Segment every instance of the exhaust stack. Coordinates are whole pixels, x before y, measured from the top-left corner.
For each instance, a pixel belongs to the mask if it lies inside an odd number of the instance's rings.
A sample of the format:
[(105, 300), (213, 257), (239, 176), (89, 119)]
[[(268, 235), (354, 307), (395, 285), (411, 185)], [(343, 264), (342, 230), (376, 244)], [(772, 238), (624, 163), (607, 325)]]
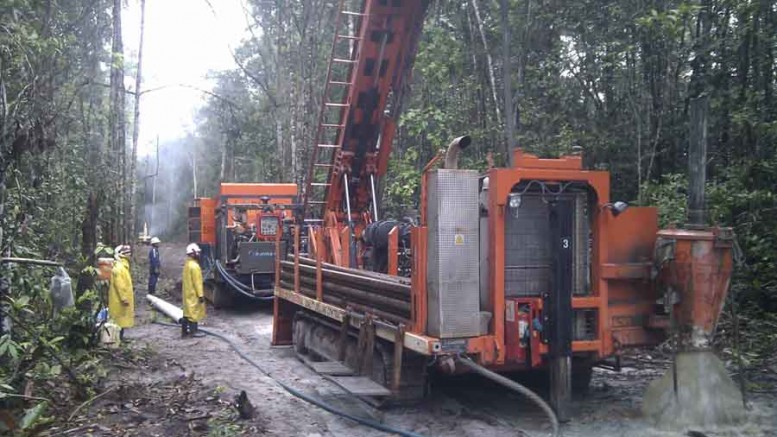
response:
[(449, 143), (445, 156), (444, 169), (458, 169), (458, 157), (460, 150), (464, 149), (471, 144), (471, 137), (466, 135), (456, 138)]

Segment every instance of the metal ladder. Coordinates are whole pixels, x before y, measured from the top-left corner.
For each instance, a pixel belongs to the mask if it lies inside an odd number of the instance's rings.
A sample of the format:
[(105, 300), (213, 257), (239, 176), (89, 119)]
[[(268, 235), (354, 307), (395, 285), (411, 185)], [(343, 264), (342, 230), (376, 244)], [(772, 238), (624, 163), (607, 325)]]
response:
[[(342, 147), (342, 141), (351, 107), (350, 96), (355, 76), (354, 70), (357, 66), (359, 49), (363, 35), (350, 34), (351, 31), (361, 32), (364, 27), (362, 22), (364, 17), (369, 16), (371, 1), (362, 2), (364, 10), (358, 12), (346, 10), (346, 0), (340, 0), (336, 19), (334, 39), (330, 56), (325, 87), (316, 132), (316, 138), (314, 143), (306, 177), (303, 205), (305, 224), (320, 224), (323, 220), (330, 181), (336, 159)], [(337, 51), (348, 51), (344, 54)]]

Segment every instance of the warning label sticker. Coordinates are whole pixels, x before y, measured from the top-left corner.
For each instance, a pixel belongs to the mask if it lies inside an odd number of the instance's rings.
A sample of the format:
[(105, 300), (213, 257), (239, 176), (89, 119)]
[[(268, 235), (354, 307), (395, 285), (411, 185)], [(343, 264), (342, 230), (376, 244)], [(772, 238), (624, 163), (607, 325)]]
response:
[(465, 241), (464, 236), (463, 234), (455, 234), (454, 237), (454, 244), (457, 245), (464, 245)]

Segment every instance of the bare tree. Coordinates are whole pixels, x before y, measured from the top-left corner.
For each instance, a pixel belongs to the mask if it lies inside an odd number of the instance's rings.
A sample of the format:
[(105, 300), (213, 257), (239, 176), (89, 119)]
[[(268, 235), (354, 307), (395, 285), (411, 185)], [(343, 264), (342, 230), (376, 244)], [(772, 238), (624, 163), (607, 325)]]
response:
[(509, 20), (509, 9), (508, 0), (500, 0), (500, 4), (503, 36), (503, 66), (502, 64), (504, 94), (503, 94), (505, 117), (505, 125), (507, 160), (512, 167), (512, 148), (516, 147), (515, 140), (515, 128), (514, 105), (512, 93), (512, 64), (510, 46), (511, 48), (511, 28)]
[(480, 12), (477, 0), (471, 0), (470, 2), (474, 10), (479, 32), (483, 46), (487, 62), (489, 80), (491, 87), (492, 96), (494, 103), (494, 109), (498, 124), (501, 123), (501, 112), (499, 108), (500, 107), (497, 96), (495, 76), (492, 57), (490, 53), (484, 28), (484, 24)]
[(137, 67), (135, 82), (135, 92), (132, 146), (129, 175), (131, 181), (127, 201), (129, 205), (129, 218), (127, 224), (128, 229), (127, 234), (132, 238), (136, 233), (136, 183), (137, 179), (135, 172), (140, 124), (140, 104), (142, 80), (142, 66), (144, 35), (145, 13), (145, 0), (140, 0), (141, 9), (140, 32)]
[[(112, 12), (113, 16), (113, 33), (110, 84), (110, 123), (111, 152), (116, 166), (115, 171), (116, 176), (114, 185), (115, 193), (113, 197), (111, 219), (112, 223), (109, 238), (117, 242), (126, 241), (125, 212), (124, 208), (126, 171), (125, 167), (126, 161), (125, 117), (124, 113), (125, 107), (124, 71), (123, 46), (121, 24), (121, 14), (122, 4), (121, 0), (114, 0)], [(104, 163), (109, 167), (111, 161)]]

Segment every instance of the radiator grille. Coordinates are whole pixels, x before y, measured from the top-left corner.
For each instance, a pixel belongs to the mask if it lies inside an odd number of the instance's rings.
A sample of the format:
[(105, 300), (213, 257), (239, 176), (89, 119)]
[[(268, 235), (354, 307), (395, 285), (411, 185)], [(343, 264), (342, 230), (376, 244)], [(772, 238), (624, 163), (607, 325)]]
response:
[[(526, 193), (521, 196), (520, 205), (515, 216), (508, 208), (505, 215), (505, 293), (507, 297), (525, 297), (538, 296), (550, 290), (550, 285), (552, 270), (552, 256), (550, 242), (549, 213), (549, 205), (544, 201), (541, 193)], [(587, 295), (590, 291), (590, 229), (587, 196), (585, 192), (578, 192), (561, 195), (567, 197), (573, 197), (575, 201), (575, 237), (573, 242), (575, 254), (573, 270), (574, 295)]]

